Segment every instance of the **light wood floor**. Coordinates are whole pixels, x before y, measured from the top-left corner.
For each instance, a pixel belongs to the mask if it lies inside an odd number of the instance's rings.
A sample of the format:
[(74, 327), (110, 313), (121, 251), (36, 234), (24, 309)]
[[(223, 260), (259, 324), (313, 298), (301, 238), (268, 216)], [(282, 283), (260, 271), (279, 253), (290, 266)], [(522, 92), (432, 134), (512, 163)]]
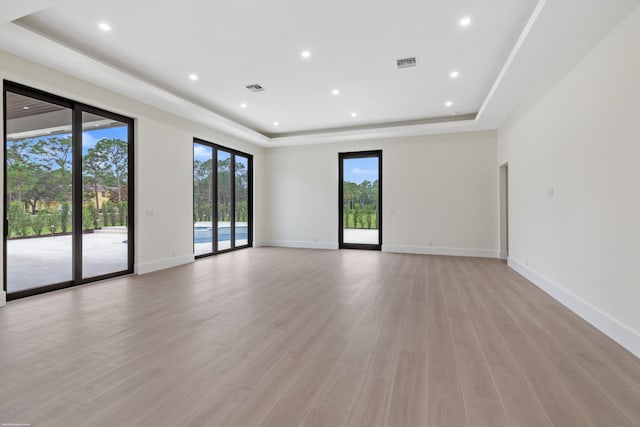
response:
[(496, 260), (392, 254), (363, 251), (321, 251), (262, 248), (241, 251), (205, 259), (178, 268), (137, 277), (129, 277), (17, 301), (0, 310), (0, 423), (29, 423), (33, 426), (361, 426), (365, 427), (434, 426), (640, 426), (640, 361)]

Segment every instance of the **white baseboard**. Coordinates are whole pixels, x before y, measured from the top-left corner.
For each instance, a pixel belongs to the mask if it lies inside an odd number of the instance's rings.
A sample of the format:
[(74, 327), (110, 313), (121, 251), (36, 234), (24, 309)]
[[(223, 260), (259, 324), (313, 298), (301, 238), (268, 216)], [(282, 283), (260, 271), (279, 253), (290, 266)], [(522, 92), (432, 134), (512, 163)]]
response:
[(4, 291), (0, 291), (0, 307), (5, 306), (6, 304), (6, 292)]
[(436, 255), (453, 256), (477, 257), (490, 258), (498, 258), (498, 251), (489, 249), (456, 248), (442, 247), (409, 246), (388, 245), (382, 245), (382, 252), (402, 253)]
[(534, 272), (526, 266), (510, 257), (507, 265), (520, 274), (589, 323), (632, 353), (640, 358), (640, 334), (612, 317), (593, 306), (567, 290), (538, 273)]
[(499, 254), (499, 258), (503, 260), (507, 260), (508, 258), (508, 252), (504, 251), (500, 251)]
[(323, 242), (301, 241), (294, 241), (276, 240), (274, 241), (262, 241), (257, 243), (256, 246), (259, 247), (269, 246), (274, 247), (296, 248), (317, 249), (338, 249), (338, 245), (337, 242)]
[(144, 274), (185, 264), (190, 263), (194, 261), (194, 255), (184, 255), (180, 256), (168, 258), (137, 264), (134, 269), (135, 274)]

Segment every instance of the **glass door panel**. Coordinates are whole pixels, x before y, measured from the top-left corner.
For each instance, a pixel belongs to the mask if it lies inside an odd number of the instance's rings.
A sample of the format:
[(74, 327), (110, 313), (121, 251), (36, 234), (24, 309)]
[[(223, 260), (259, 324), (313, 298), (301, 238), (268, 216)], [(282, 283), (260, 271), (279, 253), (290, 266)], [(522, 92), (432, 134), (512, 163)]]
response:
[(194, 255), (198, 258), (240, 248), (250, 247), (252, 243), (252, 156), (226, 147), (219, 146), (213, 143), (194, 138), (193, 188), (194, 242)]
[(5, 239), (4, 264), (6, 276), (4, 285), (9, 300), (75, 285), (118, 274), (133, 272), (133, 234), (131, 230), (133, 189), (132, 184), (133, 120), (125, 117), (14, 83), (5, 81), (3, 89), (6, 101), (4, 105), (5, 143)]
[(248, 244), (248, 223), (249, 201), (248, 197), (249, 189), (249, 163), (248, 158), (239, 155), (235, 155), (235, 224), (235, 246), (244, 246)]
[(374, 249), (380, 249), (381, 243), (381, 152), (349, 153), (341, 153), (340, 158), (340, 193), (341, 197), (340, 216), (340, 247), (349, 248)]
[(128, 270), (128, 231), (129, 223), (128, 210), (129, 128), (127, 124), (88, 112), (82, 112), (82, 230), (82, 251), (83, 279)]
[(213, 204), (212, 200), (213, 178), (213, 149), (209, 146), (204, 144), (194, 143), (194, 162), (193, 166), (194, 180), (193, 188), (194, 214), (194, 253), (196, 256), (214, 253), (213, 243), (214, 239), (213, 227), (212, 208)]
[(73, 242), (71, 234), (72, 176), (72, 109), (8, 91), (6, 95), (6, 157), (5, 161), (6, 179), (6, 216), (7, 220), (6, 241), (6, 288), (8, 294), (60, 283), (73, 280)]
[(232, 195), (231, 166), (231, 153), (223, 150), (217, 150), (217, 247), (217, 251), (227, 250), (232, 248), (232, 230), (231, 223), (233, 206)]

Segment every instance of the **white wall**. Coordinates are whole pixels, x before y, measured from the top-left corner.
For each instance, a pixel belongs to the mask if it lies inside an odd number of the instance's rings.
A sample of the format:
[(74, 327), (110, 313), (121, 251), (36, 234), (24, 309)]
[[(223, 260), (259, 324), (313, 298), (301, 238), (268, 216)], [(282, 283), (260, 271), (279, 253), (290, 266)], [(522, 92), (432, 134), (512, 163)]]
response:
[(263, 148), (249, 144), (139, 102), (7, 53), (0, 51), (0, 80), (5, 79), (26, 85), (134, 118), (136, 135), (135, 144), (135, 267), (137, 272), (143, 273), (193, 260), (192, 235), (192, 140), (196, 137), (246, 152), (254, 155), (255, 235), (258, 240), (262, 232), (262, 222), (261, 218), (263, 186)]
[(265, 215), (265, 240), (257, 243), (267, 245), (321, 248), (338, 248), (338, 152), (383, 149), (383, 251), (425, 253), (498, 257), (498, 199), (495, 131), (335, 144), (325, 144), (267, 149), (265, 153), (267, 200)]
[(579, 314), (636, 354), (640, 355), (640, 210), (640, 144), (638, 122), (640, 115), (640, 7), (608, 35), (553, 88), (535, 104), (515, 114), (499, 131), (498, 164), (509, 162), (510, 239), (509, 250), (510, 264)]

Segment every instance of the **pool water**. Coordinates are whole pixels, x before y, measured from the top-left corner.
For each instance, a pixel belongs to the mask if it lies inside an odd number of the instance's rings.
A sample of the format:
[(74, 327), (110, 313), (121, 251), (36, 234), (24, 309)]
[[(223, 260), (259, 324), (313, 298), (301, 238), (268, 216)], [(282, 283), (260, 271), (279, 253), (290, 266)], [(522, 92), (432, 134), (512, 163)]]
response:
[[(194, 243), (210, 243), (213, 241), (212, 236), (213, 232), (212, 227), (204, 226), (194, 226)], [(218, 229), (218, 241), (231, 241), (231, 231), (230, 226), (220, 226)], [(236, 240), (248, 240), (248, 233), (246, 225), (236, 225)]]

